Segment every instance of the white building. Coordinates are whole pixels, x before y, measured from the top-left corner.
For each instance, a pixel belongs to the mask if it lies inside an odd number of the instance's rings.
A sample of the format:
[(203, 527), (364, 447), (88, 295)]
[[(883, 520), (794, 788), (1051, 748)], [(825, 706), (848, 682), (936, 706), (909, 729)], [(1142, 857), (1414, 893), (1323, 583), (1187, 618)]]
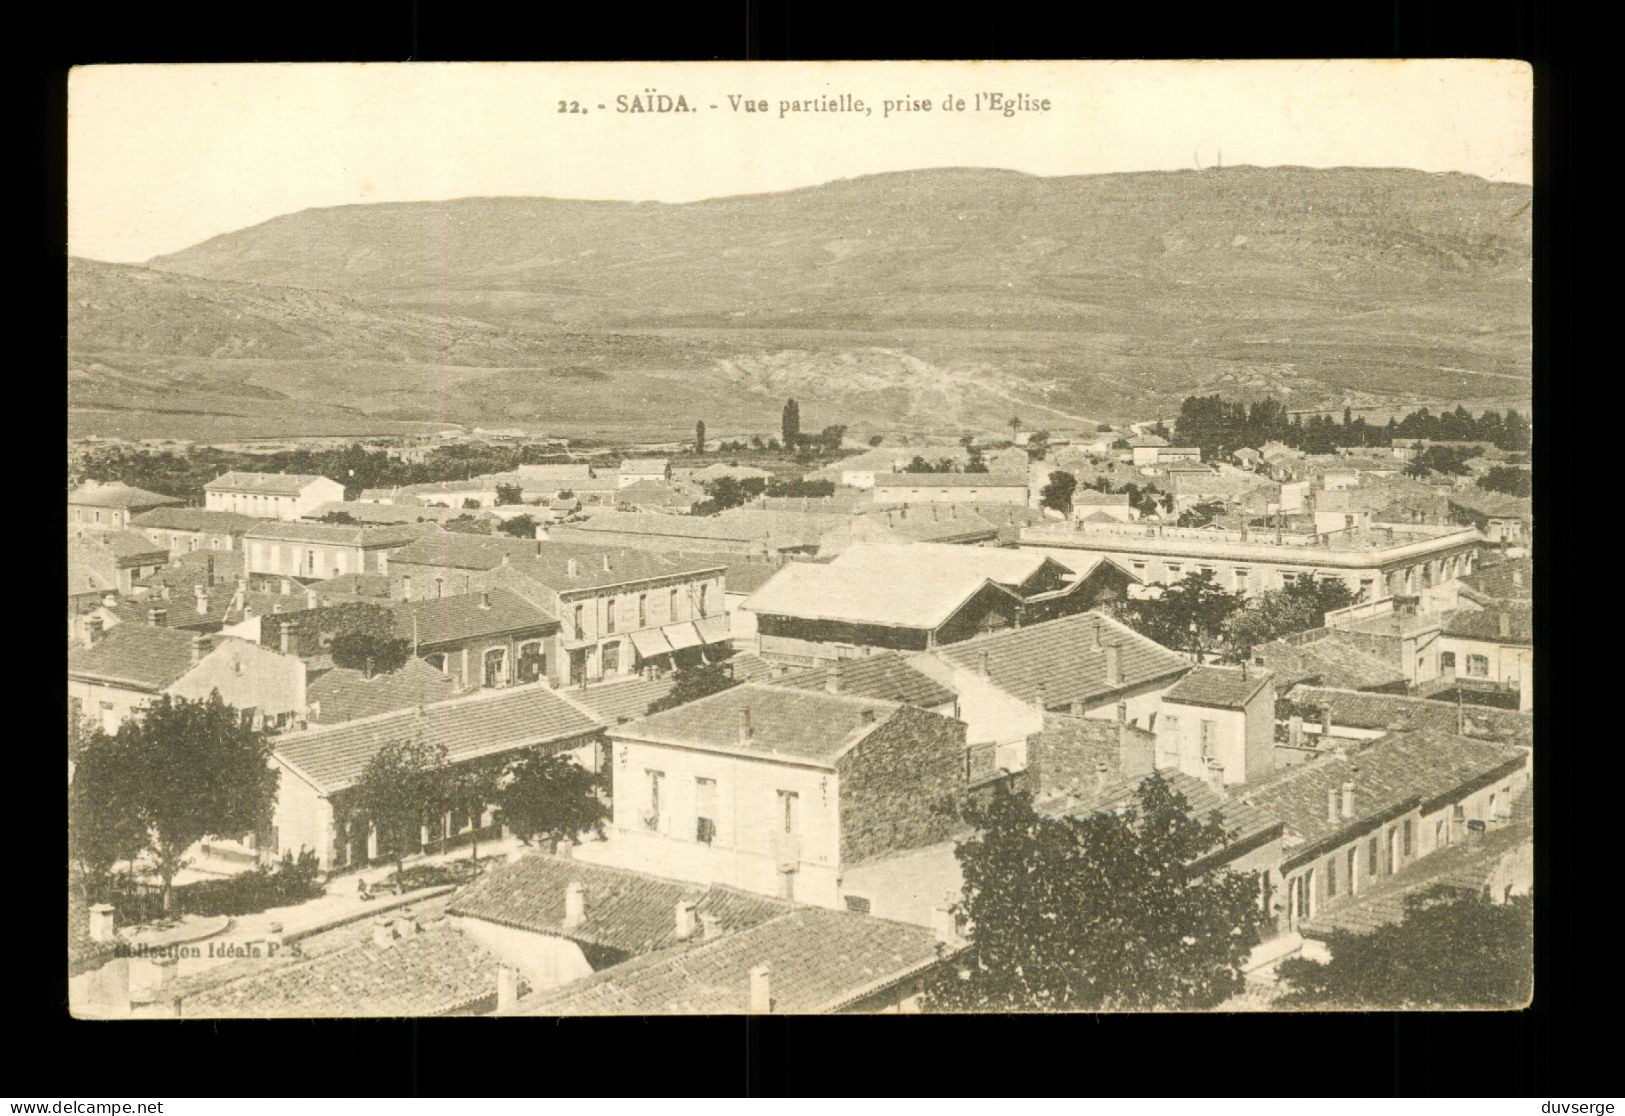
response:
[(205, 486), (206, 508), (212, 511), (234, 512), (263, 519), (296, 520), (314, 512), (322, 503), (344, 500), (344, 487), (336, 481), (316, 475), (256, 473), (233, 471), (220, 476)]

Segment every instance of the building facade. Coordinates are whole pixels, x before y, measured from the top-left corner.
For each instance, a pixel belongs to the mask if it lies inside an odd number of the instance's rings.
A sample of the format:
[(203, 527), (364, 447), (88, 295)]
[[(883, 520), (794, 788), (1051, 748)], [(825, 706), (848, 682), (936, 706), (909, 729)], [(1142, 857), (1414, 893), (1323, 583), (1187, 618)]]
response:
[(312, 475), (256, 473), (233, 471), (220, 476), (205, 486), (205, 506), (209, 511), (231, 512), (261, 519), (295, 520), (305, 517), (321, 504), (344, 499), (344, 486), (328, 478)]

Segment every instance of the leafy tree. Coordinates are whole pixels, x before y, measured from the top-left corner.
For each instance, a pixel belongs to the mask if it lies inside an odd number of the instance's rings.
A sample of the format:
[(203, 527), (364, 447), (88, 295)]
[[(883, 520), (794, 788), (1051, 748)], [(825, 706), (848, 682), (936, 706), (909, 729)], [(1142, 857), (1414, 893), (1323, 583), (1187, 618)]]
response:
[[(250, 725), (241, 711), (225, 704), (216, 690), (208, 699), (190, 700), (166, 694), (120, 725), (105, 773), (122, 779), (124, 786), (113, 798), (145, 834), (147, 850), (152, 853), (162, 882), (163, 910), (171, 910), (173, 877), (184, 865), (186, 851), (206, 837), (231, 837), (256, 830), (270, 814), (275, 801), (279, 773), (270, 764), (271, 749), (267, 733)], [(92, 785), (104, 774), (96, 769), (100, 758), (92, 762)]]
[(884, 441), (884, 435), (880, 434), (874, 434), (867, 440), (867, 444), (872, 447), (879, 447)]
[(1222, 501), (1207, 501), (1195, 505), (1180, 514), (1177, 520), (1177, 527), (1206, 527), (1226, 511)]
[(353, 789), (353, 802), (392, 853), (398, 874), (402, 870), (408, 844), (418, 845), (417, 835), (423, 826), (439, 818), (446, 807), (449, 794), (444, 747), (418, 739), (388, 743), (372, 757)]
[(1048, 481), (1040, 491), (1040, 507), (1051, 508), (1065, 514), (1069, 514), (1072, 507), (1072, 500), (1077, 484), (1077, 479), (1072, 473), (1061, 471), (1052, 471), (1049, 476)]
[(1159, 597), (1124, 602), (1128, 622), (1147, 637), (1167, 647), (1191, 652), (1199, 663), (1220, 644), (1227, 620), (1243, 605), (1242, 596), (1218, 588), (1211, 573), (1191, 572), (1175, 584), (1165, 587)]
[(1341, 580), (1300, 578), (1282, 589), (1258, 593), (1227, 618), (1223, 626), (1224, 634), (1234, 656), (1245, 659), (1255, 646), (1301, 632), (1323, 627), (1325, 613), (1347, 607), (1355, 602), (1358, 595)]
[(1529, 470), (1502, 466), (1494, 466), (1476, 482), (1479, 489), (1521, 497), (1531, 497), (1533, 491), (1532, 474)]
[(798, 403), (793, 399), (788, 399), (783, 409), (781, 420), (781, 432), (783, 443), (787, 447), (796, 445), (800, 438), (800, 412)]
[(704, 456), (706, 449), (706, 429), (705, 424), (702, 420), (696, 422), (695, 433), (695, 451), (696, 455)]
[(342, 525), (354, 525), (360, 522), (351, 513), (341, 510), (332, 510), (319, 517), (318, 522)]
[(769, 497), (825, 497), (833, 495), (835, 487), (834, 482), (829, 480), (786, 477), (775, 477), (767, 480), (764, 492)]
[(459, 533), (482, 535), (488, 535), (492, 532), (489, 520), (467, 515), (461, 515), (442, 522), (442, 526), (445, 530)]
[(523, 503), (523, 491), (521, 486), (517, 484), (498, 484), (496, 488), (496, 505), (501, 506), (519, 505)]
[(969, 473), (977, 473), (984, 474), (989, 472), (981, 449), (973, 445), (968, 448), (968, 460), (964, 472)]
[(478, 499), (470, 497), (463, 500), (461, 506), (464, 510), (470, 510), (479, 509), (482, 505)]
[(908, 473), (932, 473), (936, 471), (934, 467), (921, 456), (917, 454), (911, 460), (901, 471)]
[(723, 662), (680, 670), (676, 673), (672, 690), (665, 696), (652, 702), (646, 710), (646, 714), (652, 714), (697, 700), (728, 689), (738, 684), (729, 667)]
[(335, 665), (347, 669), (370, 670), (376, 673), (392, 673), (404, 666), (411, 656), (411, 642), (404, 638), (397, 638), (360, 630), (350, 630), (334, 635), (329, 650)]
[(709, 497), (692, 508), (692, 514), (707, 515), (742, 505), (762, 494), (766, 486), (766, 480), (760, 477), (740, 479), (724, 476), (703, 484)]
[(1029, 435), (1026, 449), (1030, 458), (1037, 460), (1042, 457), (1048, 446), (1050, 433), (1044, 430), (1034, 430)]
[(121, 860), (133, 860), (146, 846), (148, 836), (129, 793), (133, 785), (126, 778), (127, 759), (117, 738), (75, 717), (70, 718), (69, 750), (75, 766), (69, 789), (69, 858), (78, 869), (90, 898), (104, 896), (114, 866)]
[(600, 834), (610, 814), (599, 795), (603, 780), (563, 753), (546, 753), (536, 750), (510, 768), (498, 798), (506, 826), (528, 846), (537, 836), (545, 839), (554, 850), (562, 839), (577, 842), (581, 834), (588, 832)]
[(499, 766), (475, 763), (466, 765), (452, 773), (448, 780), (450, 805), (469, 815), (472, 823), (471, 838), (471, 859), (478, 861), (478, 837), (480, 816), (487, 807), (497, 802), (502, 791), (504, 772)]
[(515, 537), (527, 539), (534, 538), (538, 524), (534, 517), (528, 514), (522, 514), (507, 519), (497, 524), (496, 530)]
[(1403, 920), (1364, 934), (1334, 932), (1328, 937), (1329, 963), (1292, 957), (1281, 964), (1278, 974), (1288, 989), (1286, 1003), (1366, 1008), (1515, 1008), (1529, 1004), (1533, 989), (1533, 904), (1530, 896), (1519, 896), (1497, 905), (1485, 895), (1441, 884), (1406, 897)]
[(1433, 445), (1425, 448), (1408, 462), (1404, 471), (1407, 477), (1422, 478), (1434, 473), (1445, 475), (1465, 475), (1470, 471), (1465, 461), (1482, 453), (1480, 449)]
[(817, 439), (818, 444), (825, 452), (832, 453), (839, 451), (843, 444), (847, 428), (846, 426), (837, 424), (824, 427)]
[(1217, 813), (1203, 822), (1190, 817), (1188, 801), (1155, 773), (1139, 784), (1136, 809), (1081, 818), (1037, 815), (1027, 794), (997, 787), (989, 801), (963, 805), (959, 814), (976, 832), (955, 847), (965, 886), (957, 912), (968, 921), (969, 944), (948, 970), (933, 978), (925, 994), (932, 1009), (974, 1011), (1044, 1011), (1214, 1007), (1243, 987), (1242, 964), (1258, 940), (1263, 918), (1256, 875), (1193, 865), (1228, 841)]

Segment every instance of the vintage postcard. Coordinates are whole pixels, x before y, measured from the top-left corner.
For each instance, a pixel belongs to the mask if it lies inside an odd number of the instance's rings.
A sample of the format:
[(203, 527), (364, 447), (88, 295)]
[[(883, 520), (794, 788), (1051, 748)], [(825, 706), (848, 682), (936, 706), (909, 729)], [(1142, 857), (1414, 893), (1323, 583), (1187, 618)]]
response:
[(68, 302), (68, 991), (78, 1018), (940, 1012), (1518, 1010), (1533, 996), (1532, 73), (1520, 61), (1355, 61), (90, 66), (70, 74)]

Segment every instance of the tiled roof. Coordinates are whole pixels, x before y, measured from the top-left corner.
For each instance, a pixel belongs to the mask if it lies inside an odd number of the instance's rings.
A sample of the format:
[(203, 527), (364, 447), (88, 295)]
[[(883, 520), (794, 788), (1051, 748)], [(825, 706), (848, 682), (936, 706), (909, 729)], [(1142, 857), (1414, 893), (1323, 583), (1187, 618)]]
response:
[[(1048, 809), (1075, 817), (1086, 817), (1098, 813), (1114, 813), (1120, 810), (1139, 807), (1139, 788), (1145, 776), (1117, 778), (1104, 788), (1092, 791), (1082, 787), (1061, 801), (1046, 805)], [(1172, 790), (1186, 798), (1189, 816), (1206, 819), (1215, 809), (1226, 814), (1227, 797), (1208, 783), (1177, 769), (1165, 769), (1158, 772), (1169, 784)], [(1236, 837), (1246, 837), (1274, 824), (1270, 819), (1245, 820), (1238, 826), (1225, 817), (1227, 826), (1236, 830)]]
[(770, 681), (775, 675), (774, 667), (757, 655), (746, 652), (739, 652), (725, 661), (734, 678), (742, 682)]
[[(758, 755), (829, 766), (901, 708), (897, 703), (754, 683), (742, 685), (620, 726), (615, 732), (618, 737), (747, 755)], [(748, 711), (751, 734), (741, 741), (743, 715)]]
[(275, 753), (325, 795), (346, 788), (359, 778), (371, 758), (389, 743), (421, 738), (445, 747), (448, 761), (453, 763), (500, 754), (523, 748), (567, 741), (596, 732), (600, 724), (585, 711), (551, 691), (544, 682), (510, 688), (493, 690), (421, 707), (308, 730), (277, 738)]
[(689, 474), (693, 480), (700, 481), (716, 480), (724, 477), (741, 480), (754, 478), (769, 479), (774, 475), (769, 471), (753, 467), (732, 465), (725, 463), (716, 463), (694, 470)]
[[(696, 915), (713, 915), (723, 933), (744, 929), (788, 912), (790, 903), (717, 885), (706, 886), (539, 853), (529, 853), (491, 871), (458, 893), (449, 908), (453, 915), (475, 918), (522, 930), (558, 936), (628, 954), (644, 954), (677, 944), (676, 905), (681, 899), (696, 902)], [(580, 883), (583, 894), (583, 921), (575, 927), (564, 926), (566, 889), (570, 883)]]
[(1085, 489), (1073, 492), (1072, 501), (1075, 506), (1130, 506), (1130, 496), (1126, 493), (1111, 493), (1101, 492), (1090, 489)]
[(262, 521), (260, 525), (248, 532), (246, 537), (250, 539), (321, 543), (367, 547), (374, 547), (407, 544), (422, 537), (426, 528), (418, 526), (376, 526), (308, 523), (295, 521)]
[(114, 610), (123, 624), (150, 624), (150, 609), (158, 606), (167, 610), (166, 625), (178, 629), (218, 629), (243, 618), (245, 608), (259, 615), (273, 613), (279, 606), (286, 607), (291, 598), (277, 594), (248, 591), (240, 595), (232, 584), (214, 584), (205, 597), (205, 608), (199, 612), (196, 588), (204, 584), (199, 579), (190, 586), (175, 586), (170, 597), (164, 597), (160, 594), (120, 601)]
[(674, 684), (674, 679), (668, 677), (656, 679), (632, 679), (606, 682), (570, 691), (571, 699), (588, 708), (606, 724), (617, 724), (645, 716), (651, 703), (669, 694)]
[(1126, 439), (1131, 448), (1156, 448), (1169, 447), (1170, 443), (1166, 438), (1153, 434), (1140, 434)]
[(726, 592), (730, 594), (746, 594), (753, 593), (769, 580), (780, 568), (781, 562), (752, 558), (735, 553), (717, 552), (683, 551), (671, 556), (704, 565), (723, 566)]
[(1405, 682), (1405, 676), (1398, 666), (1365, 651), (1344, 633), (1327, 629), (1317, 633), (1320, 638), (1299, 643), (1277, 640), (1252, 648), (1255, 662), (1275, 672), (1281, 685), (1301, 682), (1357, 690), (1373, 689)]
[(114, 591), (115, 585), (94, 568), (70, 557), (67, 573), (67, 595), (72, 596), (90, 593), (104, 593)]
[(689, 506), (695, 502), (695, 497), (681, 492), (665, 482), (645, 479), (637, 482), (619, 490), (618, 501), (622, 503), (655, 506)]
[[(140, 623), (120, 623), (107, 631), (93, 646), (73, 645), (68, 649), (68, 673), (70, 678), (88, 678), (128, 684), (148, 691), (159, 691), (172, 684), (192, 669), (194, 632)], [(222, 637), (204, 637), (211, 651)]]
[(875, 488), (1027, 488), (1028, 478), (1023, 474), (959, 473), (888, 473), (875, 475)]
[(396, 636), (415, 640), (421, 648), (493, 636), (557, 629), (558, 621), (546, 611), (507, 589), (494, 588), (434, 599), (397, 602), (391, 606), (396, 618)]
[(1477, 492), (1453, 493), (1449, 498), (1450, 504), (1473, 514), (1493, 518), (1514, 518), (1527, 520), (1532, 517), (1532, 500), (1528, 497), (1519, 497), (1501, 493), (1478, 491)]
[(683, 516), (666, 514), (609, 511), (583, 522), (568, 524), (568, 530), (586, 536), (614, 533), (688, 539), (694, 540), (694, 549), (703, 549), (703, 541), (770, 544), (783, 549), (817, 544), (817, 536), (797, 535), (783, 536), (768, 525), (706, 516)]
[(1426, 729), (1527, 747), (1533, 743), (1533, 715), (1484, 706), (1464, 705), (1418, 697), (1360, 692), (1336, 688), (1299, 685), (1283, 695), (1295, 703), (1330, 710), (1333, 725), (1366, 730), (1399, 730)]
[(313, 724), (336, 724), (451, 699), (456, 696), (456, 682), (419, 658), (412, 658), (398, 670), (367, 677), (362, 670), (334, 667), (318, 675), (313, 673), (307, 684), (307, 700), (314, 709), (308, 721)]
[(431, 1016), (475, 1008), (488, 999), (494, 1008), (498, 960), (448, 922), (440, 922), (381, 946), (370, 941), (203, 990), (181, 999), (181, 1015), (202, 1018), (233, 1017)]
[(390, 566), (416, 565), (482, 570), (489, 570), (503, 564), (504, 556), (509, 560), (535, 555), (543, 544), (537, 541), (500, 536), (475, 535), (458, 532), (437, 532), (425, 535), (390, 555)]
[(310, 590), (314, 590), (323, 601), (338, 598), (387, 599), (390, 595), (390, 580), (387, 575), (377, 574), (353, 573), (342, 575), (306, 586)]
[[(1154, 642), (1130, 628), (1098, 612), (1089, 612), (977, 638), (939, 649), (935, 654), (963, 670), (979, 670), (985, 652), (989, 677), (996, 686), (1028, 703), (1035, 702), (1042, 687), (1048, 707), (1091, 701), (1160, 680), (1171, 680), (1192, 666), (1185, 657)], [(1105, 645), (1117, 645), (1121, 680), (1116, 684), (1107, 684)]]
[(769, 966), (772, 1012), (801, 1014), (832, 1011), (936, 964), (940, 955), (934, 932), (921, 926), (815, 907), (800, 907), (777, 918), (714, 940), (634, 959), (521, 1002), (520, 1011), (535, 1015), (744, 1013), (750, 1009), (750, 971), (759, 965)]
[(622, 461), (619, 467), (619, 473), (626, 474), (663, 473), (669, 468), (669, 460), (665, 458), (629, 458)]
[(189, 587), (202, 584), (230, 589), (238, 579), (246, 575), (246, 559), (242, 549), (229, 551), (207, 550), (194, 551), (171, 557), (168, 565), (134, 582), (137, 587), (156, 588), (168, 585), (174, 588)]
[(424, 506), (411, 502), (387, 504), (356, 501), (331, 501), (319, 505), (304, 518), (310, 521), (319, 521), (331, 513), (345, 513), (364, 525), (371, 524), (441, 523), (466, 515), (487, 516), (489, 512)]
[[(1288, 848), (1288, 856), (1347, 831), (1369, 829), (1369, 819), (1419, 799), (1423, 804), (1497, 772), (1514, 770), (1528, 760), (1526, 750), (1428, 730), (1391, 733), (1351, 750), (1330, 752), (1310, 762), (1278, 770), (1273, 774), (1237, 790), (1223, 809), (1226, 825), (1250, 833), (1270, 822), (1282, 822), (1297, 843)], [(1327, 815), (1328, 792), (1342, 787), (1345, 782), (1354, 783), (1354, 818), (1332, 820)]]
[(554, 481), (567, 481), (588, 480), (592, 478), (591, 466), (586, 464), (520, 464), (517, 472), (528, 480), (537, 482)]
[(180, 505), (182, 501), (175, 498), (161, 495), (120, 483), (89, 484), (69, 492), (67, 502), (71, 504), (97, 507), (130, 509), (155, 507), (163, 505)]
[[(680, 554), (549, 541), (543, 544), (536, 555), (510, 562), (511, 572), (562, 594), (672, 577), (691, 578), (722, 572), (722, 563), (706, 558), (694, 558)], [(575, 563), (575, 574), (569, 572), (572, 559)]]
[(1485, 602), (1529, 602), (1532, 598), (1533, 574), (1533, 559), (1525, 557), (1501, 562), (1480, 568), (1477, 572), (1460, 578), (1462, 590), (1468, 595)]
[(1228, 709), (1243, 709), (1264, 687), (1273, 684), (1274, 675), (1266, 670), (1198, 665), (1163, 694), (1163, 701)]
[(168, 560), (168, 549), (153, 542), (143, 534), (133, 530), (81, 531), (74, 541), (102, 551), (120, 565), (141, 563), (143, 559), (156, 559), (161, 562)]
[(912, 666), (898, 653), (888, 652), (857, 658), (839, 660), (834, 667), (796, 671), (768, 681), (773, 685), (808, 690), (827, 690), (831, 674), (838, 678), (838, 693), (906, 704), (928, 709), (955, 702), (955, 693)]
[[(1443, 634), (1452, 637), (1508, 644), (1533, 644), (1532, 609), (1526, 606), (1502, 606), (1482, 609), (1459, 609), (1443, 624)], [(1504, 617), (1506, 624), (1506, 635), (1500, 632)]]
[(154, 508), (132, 518), (131, 525), (136, 528), (241, 534), (260, 524), (260, 520), (254, 517), (231, 512), (181, 507)]
[(258, 473), (254, 472), (230, 471), (205, 485), (206, 490), (228, 491), (297, 496), (312, 483), (329, 478), (313, 475)]

